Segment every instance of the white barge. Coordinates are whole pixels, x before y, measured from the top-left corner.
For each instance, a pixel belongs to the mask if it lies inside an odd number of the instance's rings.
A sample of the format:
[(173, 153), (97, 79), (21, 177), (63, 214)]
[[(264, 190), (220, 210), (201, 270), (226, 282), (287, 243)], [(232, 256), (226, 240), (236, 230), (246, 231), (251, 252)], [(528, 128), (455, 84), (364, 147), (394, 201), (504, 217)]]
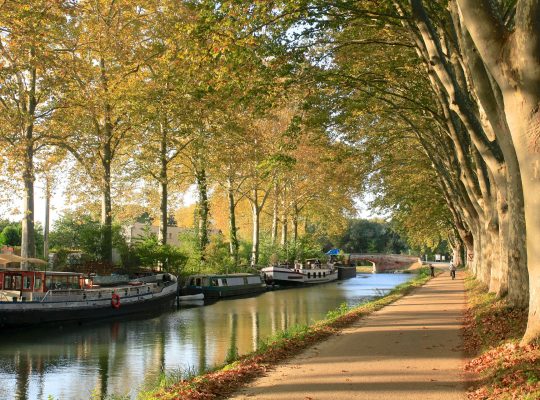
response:
[(309, 285), (330, 282), (338, 279), (338, 270), (331, 264), (323, 265), (316, 259), (309, 259), (303, 264), (298, 262), (293, 265), (287, 264), (279, 264), (266, 267), (261, 270), (262, 275), (267, 284), (290, 285)]

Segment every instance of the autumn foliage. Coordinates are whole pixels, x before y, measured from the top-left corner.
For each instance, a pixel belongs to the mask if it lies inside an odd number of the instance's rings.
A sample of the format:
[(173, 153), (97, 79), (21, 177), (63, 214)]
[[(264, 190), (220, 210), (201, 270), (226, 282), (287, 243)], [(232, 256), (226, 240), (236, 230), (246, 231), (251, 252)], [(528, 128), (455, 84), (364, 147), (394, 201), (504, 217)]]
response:
[(466, 353), (473, 357), (466, 365), (466, 371), (475, 376), (468, 394), (469, 399), (477, 400), (486, 399), (536, 399), (540, 397), (540, 346), (536, 343), (523, 346), (518, 343), (525, 330), (527, 321), (527, 310), (509, 308), (505, 300), (496, 299), (494, 295), (486, 293), (484, 287), (470, 277), (467, 282), (469, 302), (469, 307), (465, 317), (464, 344)]

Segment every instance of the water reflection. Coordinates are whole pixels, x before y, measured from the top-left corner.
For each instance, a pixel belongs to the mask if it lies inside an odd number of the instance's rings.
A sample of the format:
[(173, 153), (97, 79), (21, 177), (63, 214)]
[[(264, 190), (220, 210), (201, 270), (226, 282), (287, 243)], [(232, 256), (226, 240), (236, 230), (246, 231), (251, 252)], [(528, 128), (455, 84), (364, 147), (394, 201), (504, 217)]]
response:
[(239, 354), (244, 354), (255, 350), (260, 342), (278, 330), (288, 328), (296, 324), (307, 324), (324, 317), (329, 310), (334, 309), (344, 302), (350, 305), (357, 304), (408, 279), (409, 275), (389, 274), (359, 275), (355, 279), (308, 288), (270, 292), (255, 297), (226, 300), (202, 307), (183, 308), (152, 319), (130, 320), (74, 326), (41, 328), (0, 333), (0, 399), (47, 399), (50, 394), (56, 399), (74, 399), (103, 398), (111, 394), (135, 396), (141, 388), (156, 381), (163, 371), (190, 370), (201, 372)]

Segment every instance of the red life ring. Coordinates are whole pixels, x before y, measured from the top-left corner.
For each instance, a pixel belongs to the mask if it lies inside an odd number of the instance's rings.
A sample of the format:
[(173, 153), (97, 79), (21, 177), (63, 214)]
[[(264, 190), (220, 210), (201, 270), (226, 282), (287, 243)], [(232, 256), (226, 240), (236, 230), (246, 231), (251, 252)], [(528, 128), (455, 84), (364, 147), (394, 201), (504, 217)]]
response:
[(113, 292), (111, 299), (111, 306), (116, 309), (120, 308), (120, 297), (118, 294), (114, 293)]

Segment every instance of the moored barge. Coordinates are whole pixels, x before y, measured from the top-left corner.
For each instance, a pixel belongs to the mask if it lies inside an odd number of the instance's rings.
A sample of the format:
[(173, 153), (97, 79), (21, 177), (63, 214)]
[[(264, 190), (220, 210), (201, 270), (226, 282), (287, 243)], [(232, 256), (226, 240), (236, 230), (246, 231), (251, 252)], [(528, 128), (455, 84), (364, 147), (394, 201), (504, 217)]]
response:
[(267, 284), (288, 285), (309, 285), (330, 282), (338, 279), (338, 271), (332, 264), (322, 265), (318, 259), (309, 259), (303, 264), (298, 262), (293, 265), (287, 263), (283, 264), (278, 264), (263, 268), (261, 272)]
[(99, 287), (93, 284), (92, 278), (75, 272), (7, 270), (0, 270), (0, 327), (13, 327), (62, 322), (82, 322), (104, 318), (112, 318), (133, 314), (156, 313), (173, 307), (177, 291), (177, 280), (175, 276), (167, 273), (158, 274), (149, 279), (131, 281), (127, 284), (109, 287)]
[(203, 293), (205, 299), (213, 299), (237, 296), (242, 296), (261, 293), (266, 291), (266, 285), (262, 280), (261, 276), (256, 274), (239, 273), (233, 274), (209, 274), (193, 275), (188, 277), (186, 284), (181, 290), (181, 295), (190, 295), (199, 293)]

